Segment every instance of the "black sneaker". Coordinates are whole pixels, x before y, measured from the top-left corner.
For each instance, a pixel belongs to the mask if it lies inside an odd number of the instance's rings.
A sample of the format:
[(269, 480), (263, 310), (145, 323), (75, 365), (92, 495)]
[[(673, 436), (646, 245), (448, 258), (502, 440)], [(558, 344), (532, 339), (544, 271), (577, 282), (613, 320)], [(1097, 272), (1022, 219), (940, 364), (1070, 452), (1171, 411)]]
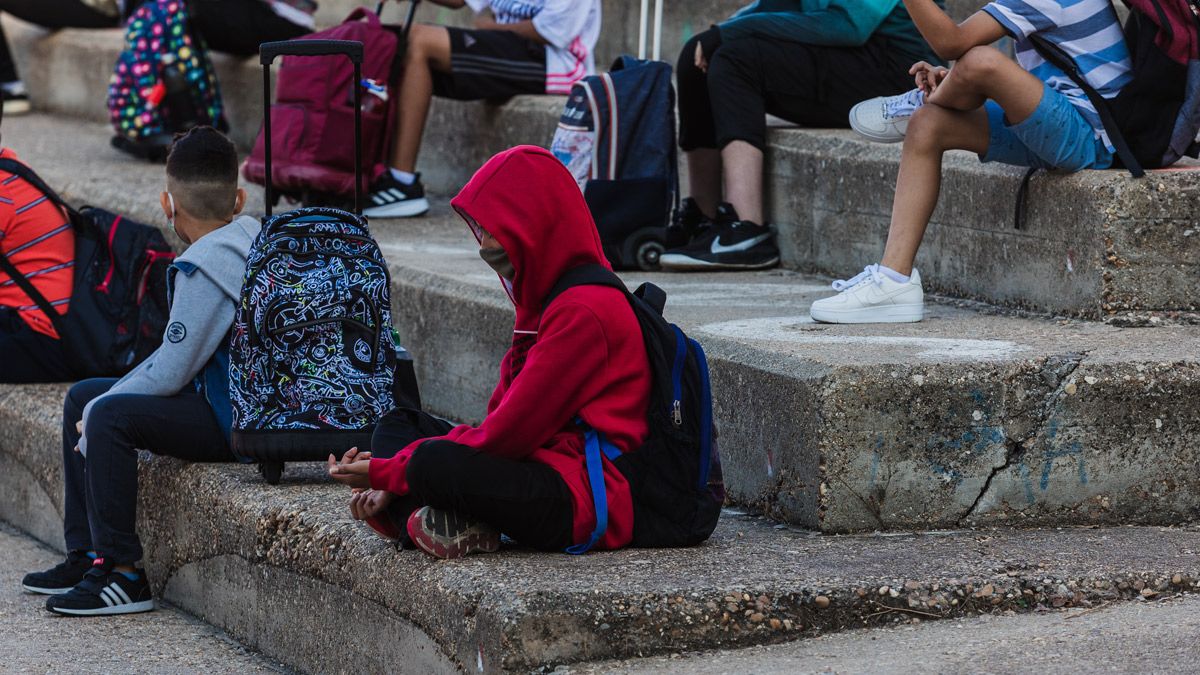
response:
[(25, 114), (31, 112), (31, 104), (23, 84), (19, 82), (0, 84), (0, 99), (2, 99), (3, 113), (4, 116), (13, 116)]
[(779, 263), (780, 255), (774, 240), (774, 234), (769, 226), (761, 225), (745, 220), (740, 220), (724, 225), (719, 224), (694, 238), (688, 245), (668, 251), (660, 257), (660, 264), (665, 270), (753, 270), (774, 267)]
[(693, 198), (689, 197), (684, 199), (672, 217), (672, 222), (666, 227), (665, 245), (668, 250), (682, 247), (689, 243), (697, 233), (709, 227), (712, 223), (711, 219), (702, 212)]
[(363, 214), (369, 218), (385, 218), (412, 217), (426, 213), (429, 209), (429, 204), (418, 172), (412, 185), (404, 185), (393, 177), (389, 171), (385, 171), (371, 186)]
[(54, 595), (68, 592), (75, 586), (82, 581), (86, 572), (92, 567), (93, 558), (84, 552), (78, 551), (71, 551), (64, 562), (47, 571), (29, 573), (22, 579), (22, 586), (25, 591), (32, 593)]
[(81, 616), (112, 615), (145, 612), (155, 610), (155, 605), (145, 572), (140, 570), (134, 579), (130, 579), (125, 573), (114, 571), (112, 563), (102, 558), (98, 558), (79, 584), (68, 592), (48, 597), (45, 609), (58, 614)]

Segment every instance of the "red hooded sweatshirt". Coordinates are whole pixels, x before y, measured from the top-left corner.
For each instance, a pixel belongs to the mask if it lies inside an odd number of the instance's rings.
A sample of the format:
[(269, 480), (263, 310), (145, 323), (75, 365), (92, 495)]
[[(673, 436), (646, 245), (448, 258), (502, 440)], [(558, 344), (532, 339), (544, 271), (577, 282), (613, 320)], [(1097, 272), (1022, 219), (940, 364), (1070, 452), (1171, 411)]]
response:
[[(598, 233), (580, 190), (563, 164), (544, 149), (521, 145), (489, 159), (451, 203), (480, 239), (480, 226), (501, 243), (516, 271), (511, 283), (502, 280), (516, 308), (513, 343), (500, 365), (500, 379), (488, 403), (486, 419), (477, 427), (460, 425), (441, 438), (495, 455), (549, 465), (561, 476), (574, 498), (573, 543), (586, 542), (595, 528), (596, 516), (585, 463), (583, 435), (574, 420), (578, 417), (601, 433), (622, 452), (636, 451), (648, 437), (647, 415), (651, 380), (641, 329), (625, 296), (613, 287), (581, 286), (564, 291), (543, 313), (543, 305), (554, 284), (568, 270), (588, 263), (608, 266)], [(596, 546), (614, 550), (630, 543), (633, 531), (633, 511), (629, 484), (616, 468), (603, 459), (609, 512), (608, 529)], [(402, 495), (408, 492), (405, 468), (416, 446), (431, 439), (422, 439), (390, 458), (370, 460), (370, 486)]]

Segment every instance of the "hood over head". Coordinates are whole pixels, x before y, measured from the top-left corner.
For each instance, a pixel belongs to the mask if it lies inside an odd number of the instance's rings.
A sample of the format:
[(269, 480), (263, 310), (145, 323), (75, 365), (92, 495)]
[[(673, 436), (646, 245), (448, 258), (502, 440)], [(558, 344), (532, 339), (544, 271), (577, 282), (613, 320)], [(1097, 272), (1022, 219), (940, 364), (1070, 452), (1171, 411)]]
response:
[(506, 251), (515, 271), (512, 281), (505, 286), (518, 310), (518, 325), (524, 315), (540, 316), (543, 302), (558, 279), (570, 269), (587, 264), (609, 265), (604, 254), (597, 229), (579, 187), (565, 166), (547, 150), (533, 146), (519, 146), (498, 154), (485, 163), (450, 203), (466, 221), (478, 241), (482, 239), (481, 228), (494, 237)]

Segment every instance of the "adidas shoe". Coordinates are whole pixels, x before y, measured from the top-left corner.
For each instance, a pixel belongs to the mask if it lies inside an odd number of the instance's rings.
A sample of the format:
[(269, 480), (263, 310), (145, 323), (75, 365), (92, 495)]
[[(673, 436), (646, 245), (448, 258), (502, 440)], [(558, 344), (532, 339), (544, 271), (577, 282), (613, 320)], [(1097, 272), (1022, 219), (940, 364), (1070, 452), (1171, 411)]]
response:
[(53, 595), (67, 592), (82, 581), (87, 571), (92, 567), (94, 555), (79, 551), (71, 551), (65, 561), (46, 571), (29, 573), (22, 579), (22, 587), (26, 592)]
[(919, 273), (914, 268), (907, 282), (902, 283), (895, 281), (882, 271), (879, 265), (872, 265), (865, 268), (863, 272), (848, 280), (833, 282), (833, 289), (840, 292), (835, 296), (815, 301), (810, 308), (810, 316), (815, 321), (830, 323), (893, 323), (922, 321), (924, 312), (923, 291)]
[(45, 608), (52, 612), (65, 615), (84, 616), (127, 614), (151, 611), (156, 609), (145, 571), (130, 574), (114, 570), (112, 563), (102, 558), (97, 558), (80, 583), (68, 592), (48, 597)]
[(369, 218), (387, 218), (412, 217), (424, 214), (429, 210), (429, 205), (419, 173), (411, 185), (405, 185), (396, 179), (386, 170), (372, 185), (363, 214)]
[(924, 104), (924, 93), (917, 88), (901, 94), (888, 97), (878, 97), (857, 103), (849, 112), (849, 122), (852, 129), (863, 137), (876, 142), (887, 143), (901, 142), (905, 138), (908, 123), (914, 112)]
[(496, 552), (500, 547), (500, 532), (494, 528), (481, 522), (470, 520), (453, 512), (425, 506), (412, 513), (407, 522), (407, 529), (413, 543), (427, 554), (440, 559), (457, 559), (476, 552)]
[(662, 268), (672, 270), (750, 270), (770, 268), (778, 264), (780, 256), (771, 227), (744, 220), (736, 220), (726, 224), (718, 224), (698, 234), (688, 245), (667, 251), (659, 258)]

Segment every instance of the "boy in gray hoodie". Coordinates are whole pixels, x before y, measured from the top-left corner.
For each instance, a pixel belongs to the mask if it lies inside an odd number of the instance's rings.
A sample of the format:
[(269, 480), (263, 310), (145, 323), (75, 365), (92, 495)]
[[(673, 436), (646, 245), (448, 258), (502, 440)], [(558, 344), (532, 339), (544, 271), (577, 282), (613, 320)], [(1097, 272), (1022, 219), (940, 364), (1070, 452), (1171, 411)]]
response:
[(239, 216), (247, 193), (238, 187), (238, 161), (233, 143), (211, 127), (199, 127), (176, 139), (166, 163), (166, 189), (160, 197), (164, 214), (178, 236), (189, 246), (169, 270), (170, 314), (162, 345), (123, 379), (101, 378), (80, 381), (69, 390), (64, 403), (63, 438), (66, 560), (51, 570), (27, 575), (22, 583), (26, 591), (50, 594), (46, 606), (52, 612), (70, 615), (123, 614), (153, 610), (154, 603), (145, 573), (136, 566), (144, 554), (135, 529), (138, 448), (191, 461), (208, 462), (234, 461), (228, 442), (232, 411), (228, 396), (228, 343), (249, 250), (261, 227), (257, 219)]

